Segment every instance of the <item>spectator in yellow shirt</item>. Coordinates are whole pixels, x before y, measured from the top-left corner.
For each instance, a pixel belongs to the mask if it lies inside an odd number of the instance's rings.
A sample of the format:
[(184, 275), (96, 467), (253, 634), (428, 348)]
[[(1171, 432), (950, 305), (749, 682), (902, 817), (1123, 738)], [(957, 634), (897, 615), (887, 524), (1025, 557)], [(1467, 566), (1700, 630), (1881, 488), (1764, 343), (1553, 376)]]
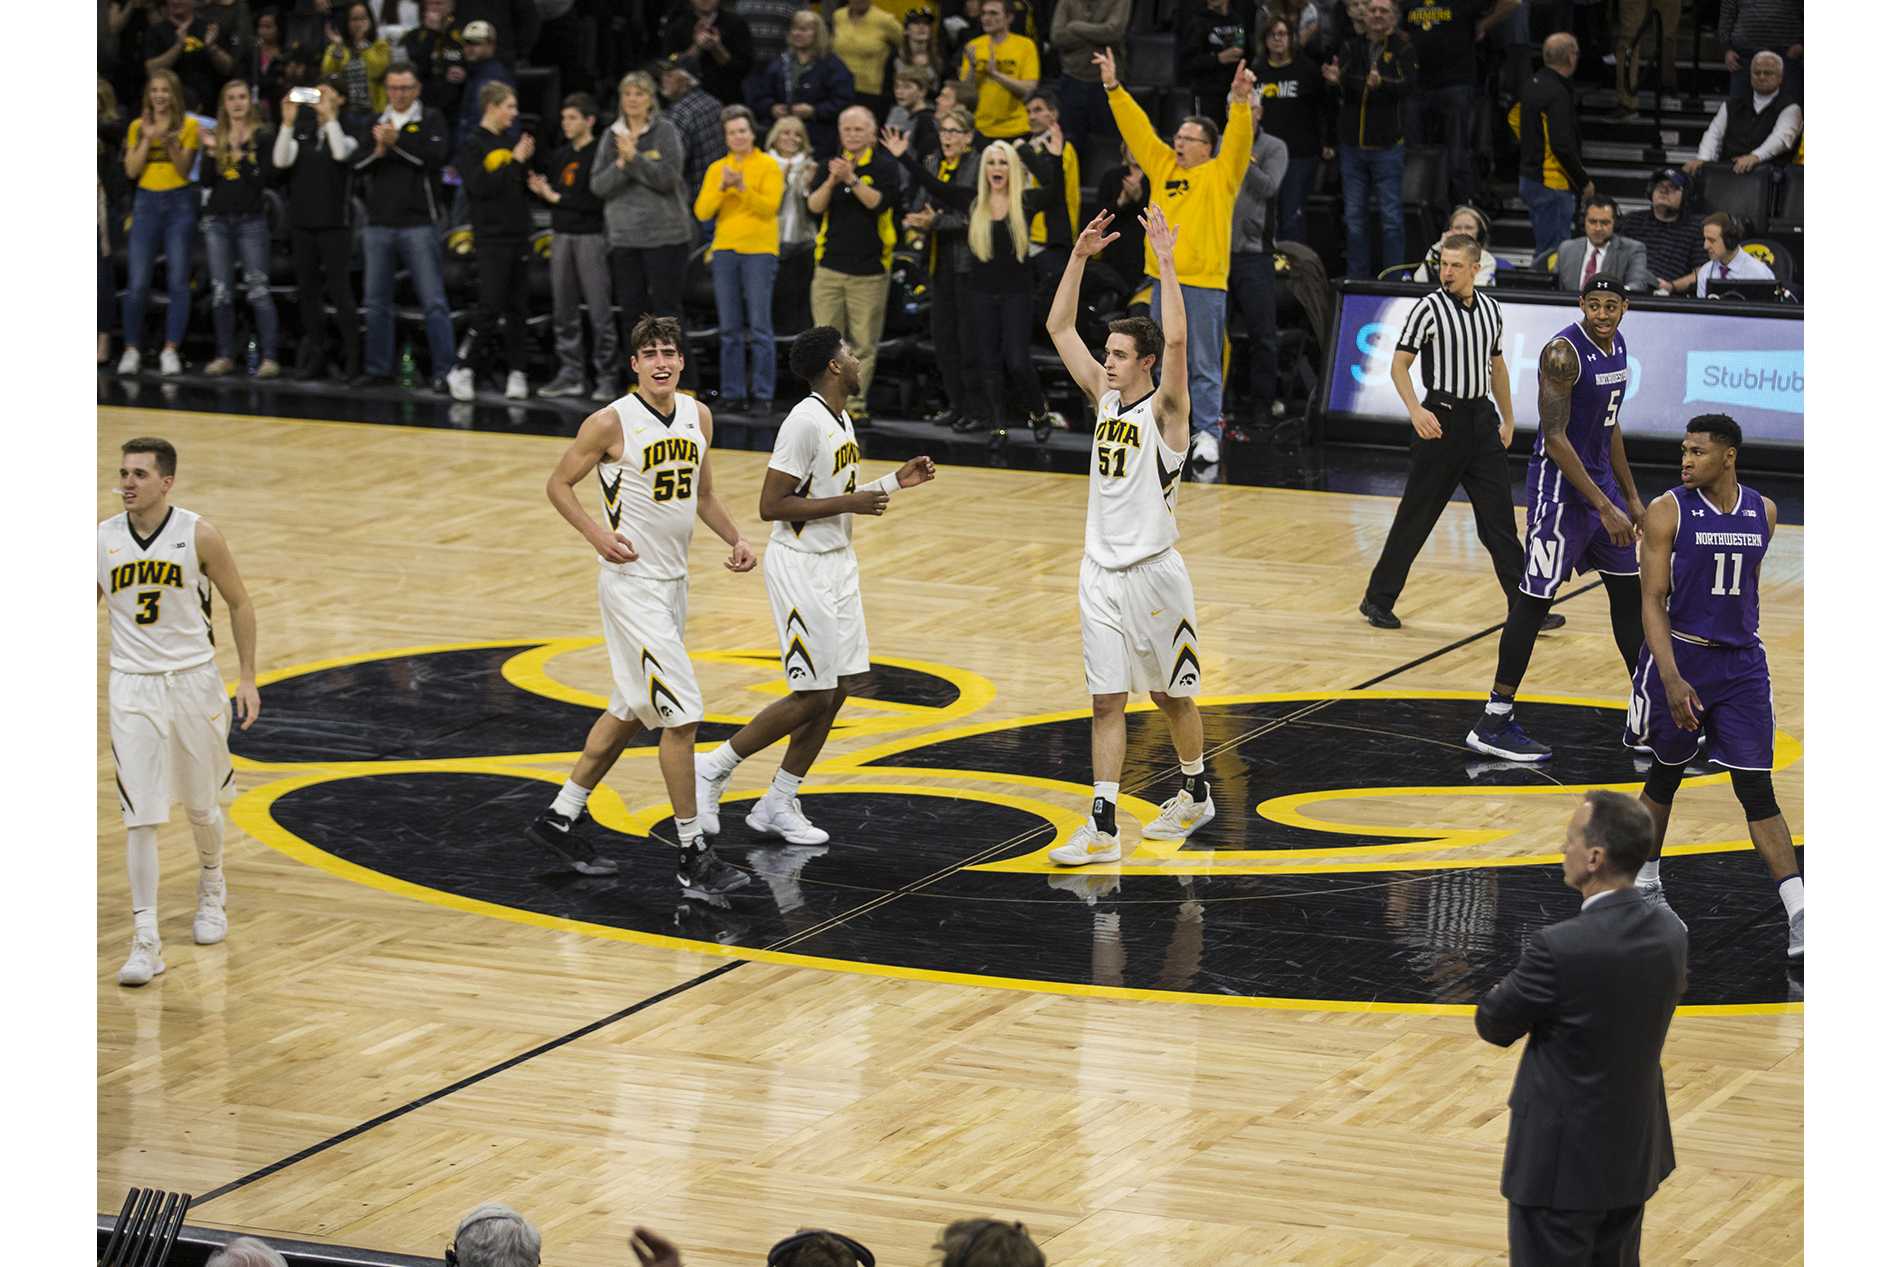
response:
[(890, 99), (889, 67), (903, 44), (903, 27), (897, 18), (882, 9), (874, 8), (870, 0), (848, 0), (848, 4), (833, 11), (833, 52), (849, 69), (853, 78), (854, 101), (872, 110), (875, 116), (881, 117)]
[[(1251, 158), (1254, 124), (1251, 102), (1257, 81), (1244, 61), (1237, 63), (1228, 99), (1228, 119), (1217, 143), (1215, 122), (1201, 115), (1182, 120), (1170, 146), (1156, 135), (1145, 112), (1118, 82), (1114, 55), (1106, 50), (1093, 55), (1122, 139), (1148, 180), (1167, 221), (1178, 233), (1174, 257), (1184, 297), (1189, 346), (1189, 374), (1193, 436), (1191, 455), (1199, 478), (1210, 478), (1219, 453), (1222, 400), (1222, 358), (1234, 207)], [(1145, 271), (1150, 280), (1160, 276), (1154, 249), (1145, 246)]]
[(125, 143), (124, 172), (136, 186), (128, 245), (128, 279), (121, 312), (124, 351), (117, 370), (124, 375), (140, 371), (144, 317), (154, 266), (162, 244), (166, 261), (168, 300), (160, 372), (170, 375), (182, 372), (177, 348), (185, 336), (190, 308), (191, 241), (196, 227), (199, 192), (190, 182), (192, 163), (200, 144), (198, 122), (186, 112), (184, 92), (177, 74), (164, 69), (153, 71), (147, 83), (140, 116), (131, 121)]
[[(756, 124), (749, 108), (733, 104), (719, 112), (728, 154), (708, 167), (693, 209), (696, 219), (715, 221), (711, 258), (720, 333), (720, 391), (725, 407), (743, 413), (769, 410), (777, 388), (772, 305), (780, 239), (779, 218), (785, 178), (777, 161), (756, 146)], [(747, 372), (748, 348), (752, 358), (750, 377)]]
[(337, 75), (345, 87), (348, 104), (355, 111), (379, 114), (387, 107), (387, 93), (383, 82), (392, 60), (391, 47), (378, 33), (371, 5), (357, 0), (347, 10), (343, 38), (326, 48), (321, 65), (321, 74), (327, 78)]
[(984, 33), (964, 46), (960, 78), (976, 83), (979, 99), (975, 115), (980, 147), (994, 140), (1013, 140), (1029, 133), (1030, 125), (1025, 103), (1040, 79), (1040, 62), (1035, 44), (1026, 37), (1010, 32), (1008, 0), (982, 0), (980, 20)]

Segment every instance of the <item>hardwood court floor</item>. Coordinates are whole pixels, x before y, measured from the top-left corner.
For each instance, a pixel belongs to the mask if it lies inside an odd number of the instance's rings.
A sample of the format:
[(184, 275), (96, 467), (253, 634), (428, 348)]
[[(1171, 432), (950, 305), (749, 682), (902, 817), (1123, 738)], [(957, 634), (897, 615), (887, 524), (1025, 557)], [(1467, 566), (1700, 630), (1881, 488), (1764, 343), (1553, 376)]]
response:
[[(132, 1183), (208, 1194), (193, 1222), (422, 1254), (438, 1253), (461, 1212), (488, 1199), (508, 1200), (542, 1227), (549, 1264), (622, 1264), (631, 1220), (668, 1230), (697, 1265), (758, 1263), (770, 1242), (803, 1225), (848, 1230), (896, 1266), (924, 1263), (936, 1227), (978, 1213), (1023, 1220), (1055, 1263), (1479, 1264), (1504, 1261), (1504, 1207), (1496, 1186), (1516, 1054), (1484, 1045), (1459, 1006), (1166, 1002), (1137, 989), (980, 987), (932, 974), (825, 970), (791, 956), (493, 916), (480, 903), (363, 882), (230, 830), (231, 938), (218, 948), (190, 944), (193, 851), (182, 813), (162, 831), (161, 921), (169, 972), (142, 991), (113, 984), (129, 935), (123, 851), (102, 703), (99, 712), (98, 1209), (113, 1212)], [(176, 499), (222, 526), (258, 604), (260, 668), (269, 673), (405, 648), (595, 636), (594, 564), (540, 492), (561, 442), (540, 438), (100, 409), (98, 515), (113, 512), (118, 440), (156, 430), (182, 451)], [(1412, 574), (1396, 634), (1372, 630), (1353, 611), (1393, 511), (1390, 499), (1191, 485), (1181, 491), (1182, 550), (1196, 582), (1208, 693), (1346, 692), (1482, 630), (1504, 609), (1461, 505), (1449, 511)], [(950, 467), (856, 532), (874, 654), (963, 672), (969, 724), (1075, 711), (1082, 696), (1074, 592), (1085, 485), (1074, 477)], [(1646, 1261), (1775, 1264), (1801, 1261), (1803, 1024), (1799, 1004), (1761, 1003), (1680, 1013), (1664, 1056), (1680, 1167), (1648, 1208)], [(1307, 808), (1317, 820), (1415, 829), (1414, 862), (1508, 862), (1554, 851), (1571, 797), (1505, 795), (1483, 786), (1337, 798)], [(1764, 568), (1764, 631), (1793, 762), (1777, 792), (1801, 838), (1802, 529), (1782, 527)], [(1616, 702), (1625, 693), (1600, 592), (1564, 604), (1570, 627), (1541, 641), (1525, 691)], [(761, 578), (727, 576), (704, 529), (696, 541), (690, 646), (714, 651), (772, 646)], [(839, 760), (943, 723), (915, 706), (854, 707), (826, 753), (828, 782), (875, 788), (892, 780)], [(1490, 680), (1496, 640), (1487, 635), (1384, 679), (1380, 692), (1481, 691)], [(1736, 841), (1743, 828), (1727, 785), (1685, 787), (1672, 830), (1677, 846)], [(736, 659), (700, 665), (709, 715), (745, 717), (771, 697), (769, 675)], [(767, 536), (753, 514), (765, 454), (715, 451), (716, 487), (757, 548)], [(579, 704), (604, 687), (605, 656), (584, 642), (546, 661), (545, 677)], [(663, 797), (650, 752), (631, 752), (606, 783), (631, 823)], [(1094, 901), (1096, 981), (1123, 980), (1123, 945)], [(361, 773), (346, 761), (239, 770), (246, 796), (287, 774)], [(1350, 847), (1285, 869), (1365, 866), (1384, 856)], [(1773, 906), (1766, 880), (1745, 854), (1735, 885)], [(510, 766), (559, 779), (568, 759), (543, 753)], [(1196, 961), (1246, 952), (1210, 934)], [(1081, 813), (1087, 789), (1036, 792)], [(772, 759), (760, 756), (734, 782), (763, 784)], [(236, 671), (220, 603), (219, 664)], [(1315, 944), (1357, 933), (1315, 926)], [(1270, 885), (1279, 861), (1247, 864)]]

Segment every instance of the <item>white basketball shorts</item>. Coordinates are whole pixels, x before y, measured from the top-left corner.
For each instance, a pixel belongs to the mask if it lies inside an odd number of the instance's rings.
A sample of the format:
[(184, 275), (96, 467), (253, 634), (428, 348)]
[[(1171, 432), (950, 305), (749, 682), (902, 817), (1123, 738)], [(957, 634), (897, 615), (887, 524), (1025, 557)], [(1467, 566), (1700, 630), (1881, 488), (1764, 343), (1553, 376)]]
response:
[(601, 567), (598, 592), (613, 682), (608, 711), (621, 720), (637, 720), (649, 728), (669, 728), (697, 722), (703, 719), (702, 697), (684, 643), (688, 588), (687, 578), (663, 579), (627, 575)]
[(109, 680), (109, 728), (124, 822), (127, 827), (157, 826), (169, 821), (171, 803), (182, 802), (191, 810), (204, 811), (235, 798), (235, 779), (227, 746), (232, 707), (214, 662), (171, 673), (111, 672)]
[(1203, 671), (1198, 651), (1193, 589), (1184, 560), (1173, 550), (1125, 569), (1107, 569), (1084, 556), (1078, 583), (1086, 683), (1091, 695), (1160, 691), (1176, 698), (1198, 696)]
[(782, 667), (788, 688), (794, 691), (835, 689), (841, 679), (870, 671), (869, 648), (855, 553), (849, 547), (817, 554), (769, 546), (764, 561), (766, 588), (781, 648)]

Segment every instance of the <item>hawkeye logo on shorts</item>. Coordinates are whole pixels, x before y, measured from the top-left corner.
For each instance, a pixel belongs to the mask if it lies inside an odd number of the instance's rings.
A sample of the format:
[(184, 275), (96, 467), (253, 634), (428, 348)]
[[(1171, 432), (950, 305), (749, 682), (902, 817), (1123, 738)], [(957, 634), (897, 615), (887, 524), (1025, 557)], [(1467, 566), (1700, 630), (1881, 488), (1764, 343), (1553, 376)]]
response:
[(112, 569), (110, 576), (110, 593), (116, 593), (127, 586), (166, 586), (184, 589), (183, 567), (177, 562), (142, 560), (117, 566)]

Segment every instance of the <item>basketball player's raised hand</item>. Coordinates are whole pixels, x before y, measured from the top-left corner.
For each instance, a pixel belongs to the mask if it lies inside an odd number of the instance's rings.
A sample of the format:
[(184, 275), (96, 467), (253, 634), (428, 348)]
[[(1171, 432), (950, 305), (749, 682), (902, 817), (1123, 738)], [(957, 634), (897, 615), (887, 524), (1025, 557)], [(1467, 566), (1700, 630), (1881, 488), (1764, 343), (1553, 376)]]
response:
[(610, 534), (598, 531), (590, 537), (601, 557), (611, 563), (630, 563), (636, 561), (639, 557), (630, 540), (618, 532)]
[(899, 486), (903, 488), (914, 487), (935, 478), (935, 466), (933, 460), (926, 456), (918, 456), (906, 462), (897, 473)]
[(747, 541), (742, 537), (733, 544), (731, 551), (724, 564), (727, 570), (736, 573), (744, 573), (753, 569), (757, 562), (755, 554)]
[(1664, 684), (1669, 705), (1673, 718), (1680, 729), (1693, 732), (1700, 728), (1700, 717), (1705, 708), (1693, 688), (1679, 673), (1673, 681), (1667, 679)]
[(1158, 259), (1171, 258), (1177, 237), (1177, 230), (1168, 224), (1162, 211), (1157, 205), (1150, 203), (1142, 213), (1141, 218), (1148, 242), (1154, 249)]
[(1113, 215), (1105, 209), (1096, 215), (1077, 237), (1073, 247), (1073, 253), (1076, 257), (1085, 259), (1093, 257), (1119, 238), (1119, 232), (1105, 232), (1108, 225), (1113, 222)]

